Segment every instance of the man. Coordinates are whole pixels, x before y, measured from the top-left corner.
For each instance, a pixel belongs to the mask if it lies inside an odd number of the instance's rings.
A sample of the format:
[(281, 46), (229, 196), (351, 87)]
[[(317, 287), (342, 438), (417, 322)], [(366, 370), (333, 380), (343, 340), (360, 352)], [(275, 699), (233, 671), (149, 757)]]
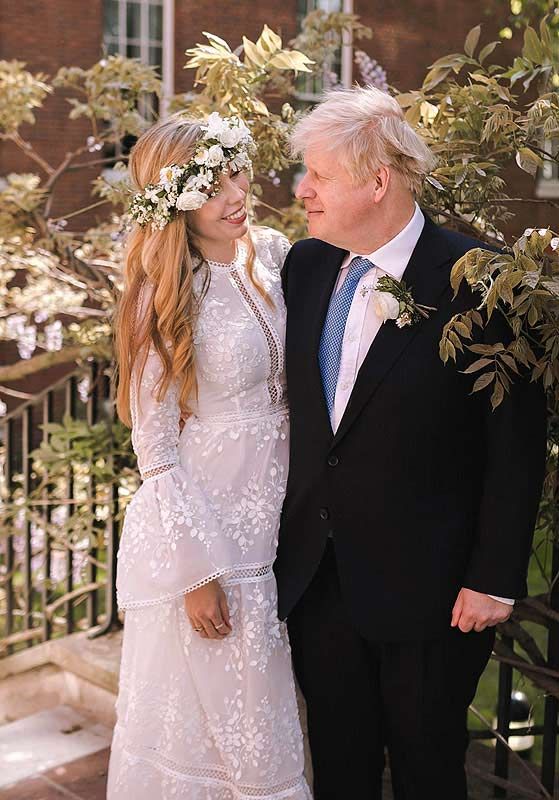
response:
[[(405, 120), (396, 101), (376, 89), (334, 91), (296, 126), (292, 140), (294, 152), (304, 155), (307, 171), (296, 192), (305, 204), (311, 238), (293, 246), (284, 268), (284, 287), (288, 308), (286, 356), (291, 415), (291, 463), (276, 564), (280, 617), (287, 617), (296, 673), (306, 700), (315, 780), (315, 800), (375, 800), (380, 797), (386, 745), (396, 800), (465, 800), (466, 713), (494, 642), (494, 626), (510, 616), (513, 601), (526, 593), (526, 571), (543, 476), (546, 436), (544, 392), (535, 384), (519, 379), (494, 413), (485, 391), (471, 395), (472, 377), (440, 360), (438, 346), (444, 324), (454, 315), (480, 303), (464, 285), (455, 301), (448, 279), (454, 262), (479, 242), (435, 226), (413, 200), (433, 163), (427, 147)], [(381, 276), (405, 281), (415, 303), (435, 309), (412, 324), (396, 324), (386, 293), (374, 292)], [(486, 341), (503, 341), (509, 326), (499, 314), (483, 333)]]

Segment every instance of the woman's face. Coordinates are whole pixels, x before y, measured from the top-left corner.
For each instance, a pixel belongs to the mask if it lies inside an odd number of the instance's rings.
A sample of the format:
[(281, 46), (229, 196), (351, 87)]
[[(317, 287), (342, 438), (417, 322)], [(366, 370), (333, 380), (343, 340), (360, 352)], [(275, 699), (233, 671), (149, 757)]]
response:
[(197, 243), (203, 253), (207, 250), (213, 250), (212, 245), (225, 244), (241, 237), (248, 232), (247, 199), (250, 184), (246, 172), (238, 172), (234, 173), (230, 171), (221, 176), (221, 188), (218, 194), (211, 198), (199, 209), (187, 212), (190, 229), (193, 233)]

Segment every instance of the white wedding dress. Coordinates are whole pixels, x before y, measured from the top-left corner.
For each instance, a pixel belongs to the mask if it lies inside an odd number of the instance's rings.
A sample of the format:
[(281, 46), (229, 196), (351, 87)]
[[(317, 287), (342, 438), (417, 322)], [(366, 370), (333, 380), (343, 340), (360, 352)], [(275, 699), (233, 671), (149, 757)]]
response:
[[(247, 248), (240, 242), (235, 260), (229, 265), (209, 264), (211, 280), (195, 325), (195, 348), (198, 394), (193, 413), (179, 434), (179, 411), (175, 387), (158, 403), (152, 393), (162, 368), (155, 350), (150, 350), (139, 392), (132, 392), (133, 444), (143, 481), (127, 510), (119, 552), (117, 585), (120, 609), (126, 609), (117, 716), (109, 769), (109, 800), (308, 800), (312, 797), (303, 776), (303, 739), (299, 721), (286, 628), (277, 618), (276, 584), (272, 569), (288, 466), (288, 417), (284, 379), (285, 308), (281, 290), (280, 269), (290, 243), (272, 229), (256, 228), (253, 233), (256, 249), (255, 274), (273, 300), (273, 308), (266, 303), (245, 273)], [(204, 639), (194, 632), (184, 610), (184, 593), (217, 578), (225, 590), (231, 615), (233, 632), (221, 641)], [(195, 291), (202, 292), (202, 270), (195, 277)]]

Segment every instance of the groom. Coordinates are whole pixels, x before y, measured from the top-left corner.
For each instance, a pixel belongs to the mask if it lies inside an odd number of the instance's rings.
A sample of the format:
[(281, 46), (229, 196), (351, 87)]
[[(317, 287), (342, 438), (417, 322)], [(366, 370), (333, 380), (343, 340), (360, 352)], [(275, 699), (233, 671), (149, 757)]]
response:
[[(519, 379), (494, 413), (486, 391), (471, 395), (472, 377), (440, 360), (438, 346), (444, 324), (480, 301), (464, 284), (454, 302), (448, 276), (455, 261), (480, 242), (437, 227), (413, 200), (434, 163), (424, 143), (406, 122), (397, 103), (385, 93), (369, 88), (335, 91), (298, 123), (292, 138), (294, 153), (303, 155), (307, 171), (296, 192), (305, 204), (311, 238), (292, 247), (283, 274), (288, 313), (286, 355), (291, 417), (291, 462), (276, 565), (280, 617), (287, 617), (296, 674), (307, 703), (316, 800), (375, 800), (380, 797), (385, 746), (388, 752), (396, 800), (465, 800), (466, 713), (492, 649), (495, 625), (509, 618), (515, 599), (526, 594), (526, 572), (544, 468), (546, 429), (544, 394), (537, 385)], [(395, 324), (392, 295), (373, 291), (382, 276), (404, 281), (415, 302), (436, 309), (409, 325)], [(511, 332), (498, 312), (483, 335), (486, 342), (502, 342)]]

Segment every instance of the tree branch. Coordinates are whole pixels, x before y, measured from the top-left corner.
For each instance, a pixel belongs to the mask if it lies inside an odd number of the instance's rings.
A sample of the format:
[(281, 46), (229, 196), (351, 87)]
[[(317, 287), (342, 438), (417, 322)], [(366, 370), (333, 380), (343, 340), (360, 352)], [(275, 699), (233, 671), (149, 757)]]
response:
[(17, 132), (6, 137), (13, 142), (19, 148), (31, 159), (35, 161), (49, 176), (55, 172), (54, 168), (44, 159), (38, 154), (30, 143), (25, 141)]
[(77, 345), (75, 346), (69, 346), (58, 351), (49, 352), (37, 355), (27, 360), (22, 360), (10, 365), (0, 367), (0, 381), (15, 381), (20, 380), (30, 375), (51, 367), (72, 362), (78, 359), (85, 359), (98, 353), (100, 348), (88, 346)]

